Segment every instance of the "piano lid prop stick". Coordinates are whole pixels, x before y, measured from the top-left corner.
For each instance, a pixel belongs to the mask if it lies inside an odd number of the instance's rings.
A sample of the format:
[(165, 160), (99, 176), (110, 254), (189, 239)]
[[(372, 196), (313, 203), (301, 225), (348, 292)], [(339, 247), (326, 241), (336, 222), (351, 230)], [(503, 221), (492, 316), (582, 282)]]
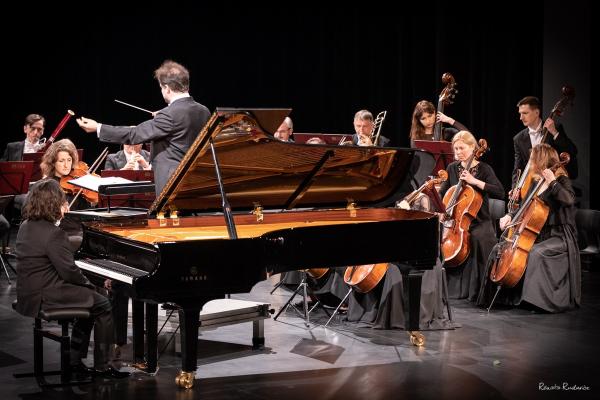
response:
[(149, 110), (133, 105), (119, 100), (118, 99), (114, 99), (115, 102), (131, 107), (148, 113), (153, 114), (153, 112)]

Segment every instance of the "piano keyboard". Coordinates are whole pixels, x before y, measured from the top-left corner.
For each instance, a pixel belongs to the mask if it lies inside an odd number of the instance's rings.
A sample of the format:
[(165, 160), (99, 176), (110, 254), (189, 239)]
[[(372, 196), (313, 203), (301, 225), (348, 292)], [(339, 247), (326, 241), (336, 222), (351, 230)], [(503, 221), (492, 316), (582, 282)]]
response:
[(134, 279), (148, 274), (147, 272), (113, 261), (101, 259), (87, 259), (83, 260), (75, 260), (76, 265), (83, 270), (111, 279), (127, 283), (131, 285)]

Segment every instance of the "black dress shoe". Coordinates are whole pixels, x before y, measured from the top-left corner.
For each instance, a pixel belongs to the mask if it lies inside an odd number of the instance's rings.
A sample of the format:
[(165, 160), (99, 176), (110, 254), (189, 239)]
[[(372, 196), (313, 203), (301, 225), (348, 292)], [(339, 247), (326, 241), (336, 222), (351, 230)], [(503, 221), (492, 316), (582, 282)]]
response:
[(79, 364), (73, 365), (70, 366), (71, 372), (72, 373), (74, 374), (87, 375), (91, 376), (96, 374), (96, 370), (93, 368), (87, 366), (81, 362)]
[(132, 374), (129, 372), (120, 371), (111, 366), (108, 369), (100, 371), (101, 370), (96, 370), (95, 376), (110, 379), (120, 379), (128, 377)]

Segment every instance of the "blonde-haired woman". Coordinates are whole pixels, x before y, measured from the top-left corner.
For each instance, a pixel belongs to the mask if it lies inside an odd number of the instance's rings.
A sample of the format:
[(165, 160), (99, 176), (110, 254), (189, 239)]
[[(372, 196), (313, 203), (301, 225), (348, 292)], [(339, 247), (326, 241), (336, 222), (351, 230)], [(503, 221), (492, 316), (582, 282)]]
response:
[(468, 257), (461, 265), (446, 268), (448, 284), (448, 293), (450, 298), (466, 298), (473, 302), (477, 299), (480, 288), (486, 279), (485, 272), (486, 261), (493, 247), (497, 242), (494, 229), (489, 210), (489, 198), (504, 199), (504, 188), (490, 165), (482, 161), (474, 160), (468, 171), (466, 167), (469, 159), (478, 146), (475, 138), (469, 131), (460, 131), (451, 139), (456, 160), (447, 166), (448, 178), (440, 187), (440, 193), (442, 198), (449, 188), (463, 181), (482, 195), (483, 201), (478, 213), (469, 226), (470, 238), (470, 252)]

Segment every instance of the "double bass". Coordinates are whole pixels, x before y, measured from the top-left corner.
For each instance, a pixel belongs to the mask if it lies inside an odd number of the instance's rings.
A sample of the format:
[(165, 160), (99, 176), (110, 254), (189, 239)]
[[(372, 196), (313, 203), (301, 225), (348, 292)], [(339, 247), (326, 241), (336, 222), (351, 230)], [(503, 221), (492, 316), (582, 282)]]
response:
[[(529, 253), (546, 221), (549, 214), (549, 207), (537, 195), (544, 182), (542, 177), (527, 196), (510, 225), (503, 233), (500, 240), (501, 245), (496, 259), (491, 268), (490, 279), (499, 286), (514, 287), (521, 279), (525, 271)], [(570, 156), (566, 153), (560, 153), (560, 162), (550, 168), (554, 171), (569, 162)]]
[[(459, 92), (456, 88), (457, 84), (454, 77), (449, 73), (444, 73), (442, 77), (442, 81), (445, 86), (441, 92), (438, 99), (437, 109), (436, 109), (438, 113), (443, 113), (446, 105), (452, 104), (455, 97), (455, 94)], [(438, 141), (445, 140), (442, 136), (442, 125), (441, 121), (436, 121), (434, 127), (433, 140)]]
[[(483, 196), (471, 186), (460, 180), (457, 184), (451, 187), (446, 193), (443, 199), (446, 210), (443, 220), (442, 252), (446, 266), (457, 266), (463, 263), (467, 258), (470, 252), (470, 246), (469, 241), (470, 235), (469, 228), (472, 221), (476, 216), (482, 204), (483, 200)], [(480, 147), (474, 151), (467, 161), (466, 170), (469, 170), (473, 161), (479, 159), (488, 149), (486, 139), (480, 139), (478, 143)]]
[[(515, 212), (519, 207), (519, 201), (525, 198), (530, 189), (533, 177), (530, 166), (530, 159), (523, 170), (520, 174), (515, 185), (511, 191), (511, 197), (508, 203), (507, 208), (509, 212)], [(561, 92), (562, 92), (562, 96), (554, 106), (548, 118), (555, 120), (558, 117), (562, 115), (567, 105), (572, 103), (575, 94), (574, 89), (568, 86), (563, 86)], [(546, 143), (548, 132), (548, 128), (543, 127), (541, 143)]]

